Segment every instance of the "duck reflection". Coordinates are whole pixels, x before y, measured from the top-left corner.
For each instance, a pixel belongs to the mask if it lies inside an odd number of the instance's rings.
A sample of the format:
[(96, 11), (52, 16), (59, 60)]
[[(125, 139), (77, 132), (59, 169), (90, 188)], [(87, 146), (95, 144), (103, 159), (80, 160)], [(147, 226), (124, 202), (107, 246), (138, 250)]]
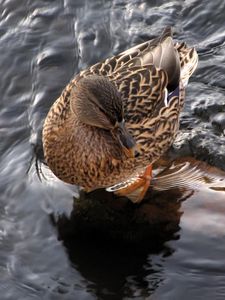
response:
[[(163, 261), (175, 251), (165, 244), (166, 241), (179, 238), (179, 223), (182, 212), (180, 210), (181, 202), (188, 198), (193, 192), (182, 189), (172, 189), (169, 194), (167, 190), (161, 192), (155, 191), (149, 192), (145, 201), (140, 205), (133, 205), (130, 201), (125, 198), (119, 198), (102, 190), (93, 192), (89, 194), (84, 194), (78, 199), (74, 199), (74, 207), (70, 217), (60, 216), (55, 221), (58, 231), (59, 237), (63, 242), (67, 250), (69, 258), (74, 266), (88, 282), (88, 289), (99, 299), (122, 299), (125, 297), (134, 297), (134, 295), (143, 299), (149, 297), (164, 279), (163, 274)], [(157, 254), (157, 262), (154, 261), (155, 254)]]
[(172, 240), (179, 239), (179, 225), (182, 214), (181, 206), (183, 201), (193, 196), (198, 189), (220, 189), (225, 185), (224, 172), (191, 158), (184, 158), (172, 161), (162, 160), (155, 165), (155, 178), (153, 182), (153, 188), (149, 190), (144, 201), (138, 205), (132, 204), (128, 199), (116, 196), (103, 190), (98, 190), (88, 194), (83, 192), (74, 200), (73, 209), (69, 217), (62, 214), (58, 216), (52, 216), (52, 220), (57, 228), (59, 236), (67, 250), (68, 255), (74, 268), (79, 271), (86, 280), (89, 291), (98, 299), (120, 299), (132, 297), (143, 299), (150, 297), (164, 280), (164, 260), (175, 251), (167, 242)]

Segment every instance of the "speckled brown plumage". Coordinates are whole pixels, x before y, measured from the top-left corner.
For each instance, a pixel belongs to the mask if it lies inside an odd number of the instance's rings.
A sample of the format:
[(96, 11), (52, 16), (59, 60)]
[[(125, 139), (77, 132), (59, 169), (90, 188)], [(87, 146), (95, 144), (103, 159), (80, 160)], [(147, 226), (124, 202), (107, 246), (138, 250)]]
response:
[[(50, 109), (45, 121), (43, 131), (43, 140), (44, 152), (47, 164), (57, 177), (68, 183), (80, 185), (88, 191), (99, 188), (111, 186), (127, 179), (138, 173), (142, 172), (145, 167), (159, 158), (172, 144), (179, 126), (179, 116), (184, 100), (184, 87), (197, 65), (197, 54), (194, 48), (188, 48), (185, 43), (173, 43), (170, 29), (167, 28), (160, 37), (137, 46), (93, 66), (77, 75), (68, 85)], [(71, 100), (75, 101), (76, 92), (82, 79), (93, 75), (106, 77), (117, 89), (120, 94), (123, 103), (124, 117), (127, 128), (139, 146), (139, 157), (127, 158), (119, 143), (108, 130), (88, 125), (80, 121), (73, 112)], [(97, 88), (101, 92), (101, 85)], [(167, 97), (167, 90), (170, 95)], [(169, 100), (167, 104), (165, 98)]]

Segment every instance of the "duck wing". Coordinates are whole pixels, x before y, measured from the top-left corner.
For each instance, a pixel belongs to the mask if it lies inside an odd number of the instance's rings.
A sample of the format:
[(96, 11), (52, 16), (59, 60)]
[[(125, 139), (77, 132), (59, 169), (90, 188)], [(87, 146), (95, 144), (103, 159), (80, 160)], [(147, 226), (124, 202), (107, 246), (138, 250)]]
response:
[(129, 67), (133, 65), (137, 66), (141, 65), (142, 66), (153, 64), (157, 68), (163, 70), (167, 73), (168, 79), (168, 90), (171, 91), (175, 89), (179, 85), (181, 64), (180, 66), (180, 58), (177, 50), (174, 46), (172, 35), (171, 27), (167, 27), (163, 32), (161, 36), (152, 40), (132, 48), (122, 53), (121, 55), (134, 57), (129, 61), (128, 65)]
[(149, 41), (143, 43), (125, 51), (111, 58), (109, 58), (102, 62), (94, 65), (88, 69), (81, 72), (79, 76), (83, 77), (92, 74), (107, 76), (117, 73), (123, 72), (125, 68), (130, 68), (136, 66), (143, 66), (152, 64), (158, 68), (163, 70), (167, 73), (168, 79), (168, 87), (169, 91), (172, 90), (178, 86), (180, 77), (180, 60), (178, 52), (173, 43), (172, 36), (171, 28), (167, 27), (164, 31), (161, 36)]
[(154, 117), (161, 108), (167, 104), (167, 97), (168, 93), (166, 88), (168, 84), (168, 77), (165, 71), (157, 68), (152, 64), (148, 65), (140, 66), (134, 66), (127, 68), (125, 67), (118, 72), (114, 73), (109, 76), (110, 80), (115, 84), (120, 92), (124, 105), (124, 113), (126, 122), (134, 124), (141, 124), (145, 119), (149, 119)]

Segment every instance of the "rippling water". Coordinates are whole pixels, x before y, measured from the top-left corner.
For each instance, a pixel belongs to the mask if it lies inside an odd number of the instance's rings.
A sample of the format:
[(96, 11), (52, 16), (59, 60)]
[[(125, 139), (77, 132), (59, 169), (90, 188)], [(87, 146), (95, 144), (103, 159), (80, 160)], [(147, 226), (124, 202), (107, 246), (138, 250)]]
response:
[[(0, 0), (0, 95), (0, 175), (0, 287), (1, 299), (171, 299), (225, 299), (225, 193), (222, 188), (213, 189), (203, 188), (184, 194), (179, 192), (156, 194), (153, 199), (136, 210), (127, 203), (129, 215), (145, 216), (147, 210), (153, 223), (159, 223), (147, 240), (135, 244), (104, 241), (105, 235), (101, 239), (77, 238), (73, 225), (77, 225), (78, 231), (90, 230), (93, 216), (89, 210), (86, 224), (76, 213), (79, 209), (78, 203), (72, 216), (73, 198), (79, 191), (60, 182), (40, 181), (36, 173), (35, 156), (41, 157), (41, 131), (44, 118), (51, 105), (74, 74), (83, 68), (138, 43), (158, 35), (167, 24), (173, 26), (175, 37), (197, 47), (199, 54), (199, 66), (191, 81), (187, 91), (186, 105), (181, 120), (181, 131), (171, 152), (176, 156), (190, 155), (225, 170), (225, 79), (225, 2), (220, 0), (155, 1), (127, 0), (100, 1), (96, 0), (33, 1), (27, 0)], [(135, 234), (130, 222), (122, 230), (128, 226), (130, 235)], [(221, 179), (221, 188), (224, 178), (224, 174), (215, 172)], [(118, 207), (118, 218), (123, 218)], [(106, 228), (113, 231), (107, 223)]]

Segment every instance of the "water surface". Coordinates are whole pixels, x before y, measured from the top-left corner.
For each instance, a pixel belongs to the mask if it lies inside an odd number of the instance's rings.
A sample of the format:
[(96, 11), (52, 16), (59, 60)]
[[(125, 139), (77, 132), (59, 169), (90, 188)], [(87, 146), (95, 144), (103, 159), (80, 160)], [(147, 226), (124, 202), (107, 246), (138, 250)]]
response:
[[(61, 1), (0, 0), (0, 95), (0, 175), (0, 285), (1, 299), (172, 299), (225, 299), (225, 263), (224, 259), (225, 239), (225, 202), (224, 191), (205, 188), (191, 190), (184, 195), (179, 192), (158, 196), (159, 203), (153, 199), (144, 205), (151, 217), (153, 227), (149, 226), (149, 239), (140, 239), (139, 243), (119, 243), (116, 239), (108, 240), (104, 234), (92, 239), (87, 235), (77, 237), (73, 224), (85, 225), (72, 215), (73, 197), (77, 195), (77, 189), (54, 181), (40, 181), (36, 173), (35, 158), (41, 156), (41, 132), (44, 118), (50, 107), (74, 74), (87, 66), (160, 34), (165, 26), (173, 25), (175, 38), (186, 41), (190, 45), (196, 47), (199, 53), (199, 66), (188, 87), (185, 108), (181, 118), (181, 131), (171, 151), (174, 156), (193, 156), (225, 170), (224, 122), (225, 106), (225, 26), (224, 22), (225, 2), (220, 0), (188, 1), (94, 0), (76, 1), (67, 0)], [(119, 202), (118, 215), (122, 216), (120, 208), (128, 205), (128, 212), (133, 215), (134, 211), (130, 204)], [(90, 196), (101, 203), (105, 199), (95, 194)], [(79, 233), (84, 228), (88, 234), (89, 227), (81, 226)], [(89, 224), (93, 217), (90, 211)], [(144, 213), (140, 207), (137, 213)], [(130, 229), (131, 237), (135, 230)]]

